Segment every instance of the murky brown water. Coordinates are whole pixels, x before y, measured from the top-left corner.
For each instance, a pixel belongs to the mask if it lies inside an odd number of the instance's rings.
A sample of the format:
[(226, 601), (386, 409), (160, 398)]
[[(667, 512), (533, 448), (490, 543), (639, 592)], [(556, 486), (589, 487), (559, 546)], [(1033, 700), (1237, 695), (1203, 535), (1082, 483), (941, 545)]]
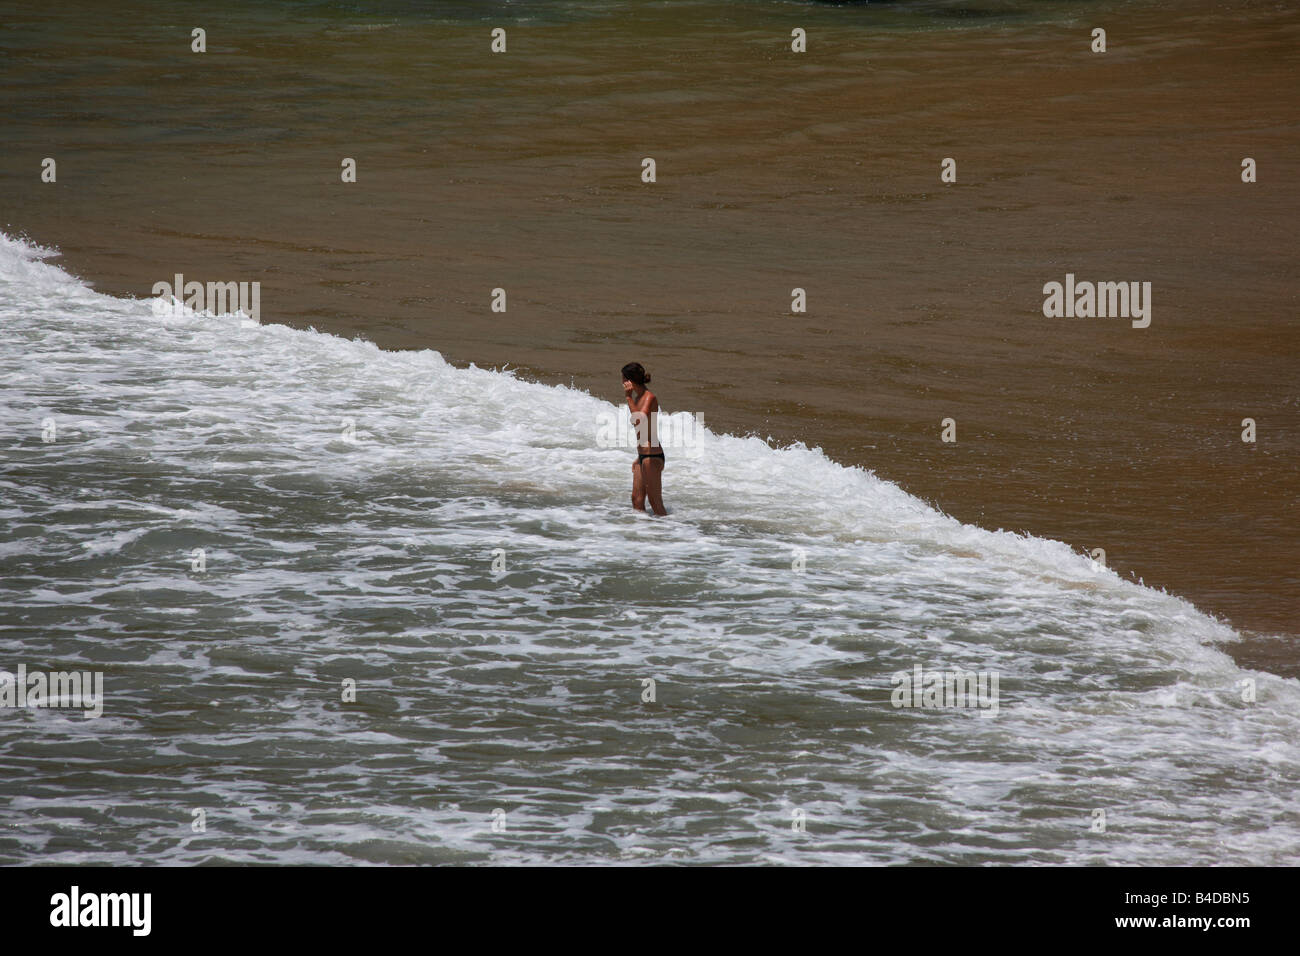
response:
[[(455, 362), (508, 367), (617, 398), (617, 368), (633, 358), (648, 365), (665, 408), (698, 410), (712, 428), (820, 445), (836, 460), (864, 465), (963, 520), (1105, 549), (1110, 566), (1185, 597), (1248, 633), (1234, 653), (1241, 664), (1298, 676), (1300, 430), (1295, 223), (1300, 220), (1297, 95), (1300, 13), (1284, 3), (1026, 5), (1032, 16), (946, 17), (944, 4), (830, 7), (785, 3), (554, 7), (538, 21), (438, 19), (384, 7), (368, 25), (318, 4), (285, 19), (272, 7), (237, 6), (211, 18), (207, 55), (189, 53), (189, 23), (152, 4), (124, 5), (110, 18), (81, 3), (6, 15), (2, 43), (7, 148), (0, 157), (5, 230), (63, 250), (62, 264), (107, 293), (147, 296), (156, 280), (260, 280), (263, 319), (366, 337), (386, 348), (434, 348)], [(1136, 330), (1124, 319), (1044, 319), (1041, 286), (1065, 277), (1152, 282), (1152, 325)], [(488, 28), (509, 26), (509, 53), (488, 54)], [(787, 52), (792, 27), (809, 30), (809, 54)], [(1108, 53), (1088, 52), (1092, 27), (1108, 29)], [(339, 183), (341, 158), (358, 159), (358, 183)], [(808, 314), (790, 314), (791, 288), (807, 289)], [(39, 182), (42, 157), (58, 159), (58, 183)], [(942, 158), (957, 159), (958, 183), (939, 183)], [(492, 288), (507, 289), (509, 312), (489, 312)], [(642, 157), (657, 159), (658, 183), (640, 182)], [(1260, 182), (1242, 184), (1240, 162), (1255, 158)], [(943, 418), (957, 420), (957, 443), (939, 440)], [(1259, 424), (1256, 444), (1240, 441), (1245, 417)]]

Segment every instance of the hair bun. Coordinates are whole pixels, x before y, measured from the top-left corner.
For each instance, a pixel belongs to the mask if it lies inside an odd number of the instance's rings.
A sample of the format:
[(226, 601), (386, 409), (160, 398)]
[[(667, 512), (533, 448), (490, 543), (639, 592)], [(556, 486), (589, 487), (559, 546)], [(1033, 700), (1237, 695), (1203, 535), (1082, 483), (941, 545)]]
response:
[(644, 377), (644, 382), (648, 385), (651, 381), (652, 377), (650, 373), (647, 371)]

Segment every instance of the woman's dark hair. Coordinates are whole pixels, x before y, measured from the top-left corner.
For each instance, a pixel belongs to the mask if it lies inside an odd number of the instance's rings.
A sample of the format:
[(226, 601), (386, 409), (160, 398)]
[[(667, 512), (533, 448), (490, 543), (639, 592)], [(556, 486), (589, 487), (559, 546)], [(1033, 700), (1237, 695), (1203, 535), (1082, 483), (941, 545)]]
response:
[(622, 378), (636, 385), (644, 387), (649, 384), (651, 380), (651, 376), (640, 363), (633, 362), (622, 367)]

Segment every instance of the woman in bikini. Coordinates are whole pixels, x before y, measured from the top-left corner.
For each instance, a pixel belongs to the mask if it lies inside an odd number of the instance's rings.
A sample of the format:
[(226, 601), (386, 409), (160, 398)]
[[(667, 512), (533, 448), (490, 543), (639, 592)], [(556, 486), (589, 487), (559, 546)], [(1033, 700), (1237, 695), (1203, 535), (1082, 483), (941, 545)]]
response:
[(632, 414), (632, 424), (637, 431), (638, 459), (632, 466), (633, 477), (632, 502), (635, 509), (644, 511), (647, 497), (654, 514), (662, 516), (667, 514), (662, 501), (662, 473), (667, 461), (657, 440), (657, 416), (659, 409), (657, 398), (647, 388), (651, 378), (642, 365), (634, 362), (622, 367), (622, 383), (626, 400)]

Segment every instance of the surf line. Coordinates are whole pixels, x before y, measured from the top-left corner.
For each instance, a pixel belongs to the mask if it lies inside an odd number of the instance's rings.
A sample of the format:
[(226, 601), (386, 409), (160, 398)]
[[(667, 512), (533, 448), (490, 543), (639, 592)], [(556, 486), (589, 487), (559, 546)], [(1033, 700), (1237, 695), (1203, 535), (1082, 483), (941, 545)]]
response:
[(157, 318), (172, 314), (179, 317), (183, 314), (182, 305), (198, 313), (208, 312), (216, 316), (238, 312), (247, 317), (250, 324), (260, 324), (260, 281), (233, 281), (204, 283), (194, 280), (187, 282), (182, 273), (176, 273), (173, 283), (162, 281), (153, 284), (151, 292), (155, 298), (153, 308)]
[(1132, 319), (1132, 328), (1148, 328), (1151, 321), (1151, 282), (1075, 282), (1074, 273), (1067, 273), (1065, 284), (1051, 280), (1043, 286), (1044, 301), (1042, 309), (1044, 317), (1052, 318), (1119, 317)]

